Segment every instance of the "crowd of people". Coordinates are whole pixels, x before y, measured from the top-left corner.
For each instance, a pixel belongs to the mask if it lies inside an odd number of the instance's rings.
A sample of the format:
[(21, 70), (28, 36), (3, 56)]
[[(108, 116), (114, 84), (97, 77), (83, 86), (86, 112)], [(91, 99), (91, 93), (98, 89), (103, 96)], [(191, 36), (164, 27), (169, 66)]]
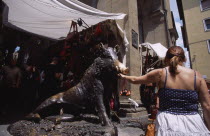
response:
[(25, 64), (22, 66), (17, 65), (17, 60), (11, 55), (7, 56), (5, 61), (5, 65), (1, 67), (0, 72), (0, 83), (1, 93), (0, 104), (1, 109), (0, 110), (0, 114), (7, 114), (11, 112), (18, 111), (22, 110), (26, 114), (30, 112), (44, 100), (49, 97), (57, 93), (65, 90), (73, 86), (73, 73), (69, 72), (64, 77), (63, 71), (58, 64), (59, 62), (59, 58), (55, 57), (52, 58), (50, 63), (46, 65), (41, 69), (31, 64)]

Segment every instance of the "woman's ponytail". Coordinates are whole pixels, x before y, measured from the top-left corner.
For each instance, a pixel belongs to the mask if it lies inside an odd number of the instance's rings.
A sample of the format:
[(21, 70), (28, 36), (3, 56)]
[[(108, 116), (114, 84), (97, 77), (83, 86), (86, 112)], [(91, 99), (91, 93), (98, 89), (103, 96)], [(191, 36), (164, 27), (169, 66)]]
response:
[(179, 74), (178, 73), (177, 69), (177, 65), (178, 65), (180, 61), (179, 62), (179, 57), (175, 56), (174, 57), (170, 59), (169, 66), (169, 72), (173, 75)]
[(166, 54), (165, 61), (166, 63), (169, 67), (169, 72), (173, 75), (174, 75), (178, 74), (177, 67), (178, 64), (185, 62), (186, 58), (185, 57), (184, 50), (179, 46), (173, 46), (169, 48)]

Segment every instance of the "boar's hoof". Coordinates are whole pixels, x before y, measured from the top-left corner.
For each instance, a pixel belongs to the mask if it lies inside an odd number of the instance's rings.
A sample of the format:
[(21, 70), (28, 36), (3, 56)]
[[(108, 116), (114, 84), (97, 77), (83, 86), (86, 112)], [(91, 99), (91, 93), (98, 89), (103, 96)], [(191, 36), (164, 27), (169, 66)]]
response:
[(37, 113), (33, 114), (35, 113), (31, 113), (25, 117), (27, 120), (32, 120), (36, 122), (39, 122), (41, 119), (40, 115)]

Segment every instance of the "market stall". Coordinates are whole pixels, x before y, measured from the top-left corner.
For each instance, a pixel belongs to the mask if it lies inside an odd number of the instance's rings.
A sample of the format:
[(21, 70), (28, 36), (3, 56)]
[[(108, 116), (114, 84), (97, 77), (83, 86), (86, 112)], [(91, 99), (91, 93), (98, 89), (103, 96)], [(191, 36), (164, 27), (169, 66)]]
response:
[(146, 74), (149, 71), (153, 69), (162, 67), (164, 58), (166, 54), (167, 50), (167, 48), (161, 44), (159, 43), (153, 44), (147, 43), (143, 43), (142, 45), (141, 43), (142, 55), (142, 62), (143, 66), (141, 67), (143, 67), (142, 72), (143, 70), (142, 74)]
[[(37, 0), (3, 0), (3, 32), (8, 33), (9, 29), (11, 31), (8, 37), (3, 33), (4, 41), (11, 42), (10, 38), (14, 39), (15, 42), (9, 43), (6, 42), (2, 44), (10, 45), (14, 48), (13, 46), (29, 46), (33, 45), (37, 48), (35, 44), (40, 46), (45, 49), (55, 43), (59, 40), (60, 44), (65, 40), (74, 39), (79, 40), (71, 37), (73, 33), (78, 33), (77, 36), (80, 35), (80, 36), (87, 32), (90, 34), (90, 29), (94, 30), (98, 24), (102, 26), (103, 32), (111, 31), (116, 39), (121, 50), (121, 52), (124, 52), (122, 56), (125, 56), (125, 52), (128, 41), (125, 35), (123, 28), (116, 24), (115, 20), (124, 19), (127, 14), (117, 13), (107, 13), (91, 7), (83, 3), (76, 0), (65, 0), (67, 1), (55, 0), (54, 1), (48, 0), (43, 1)], [(28, 47), (27, 52), (33, 52), (38, 49), (31, 49), (34, 47)], [(36, 61), (37, 64), (39, 59), (33, 57), (32, 62)], [(108, 27), (104, 25), (105, 21), (110, 26)], [(101, 28), (97, 27), (99, 32)], [(19, 55), (21, 56), (23, 61), (24, 56)], [(38, 51), (44, 53), (42, 48), (42, 51)], [(40, 53), (39, 56), (43, 56)]]
[[(58, 93), (59, 91), (67, 89), (73, 86), (79, 82), (87, 68), (89, 67), (95, 58), (94, 58), (97, 53), (94, 49), (99, 45), (101, 45), (108, 49), (109, 48), (113, 50), (115, 55), (122, 63), (124, 60), (128, 42), (123, 29), (119, 27), (115, 20), (122, 19), (127, 15), (119, 13), (108, 13), (95, 9), (76, 0), (68, 0), (64, 1), (56, 0), (52, 1), (48, 0), (43, 1), (39, 0), (3, 0), (4, 4), (3, 21), (4, 29), (10, 29), (16, 38), (16, 32), (21, 32), (21, 34), (17, 36), (21, 40), (19, 55), (20, 56), (19, 65), (27, 75), (27, 70), (31, 70), (28, 72), (36, 72), (38, 76), (31, 80), (34, 85), (34, 81), (38, 82), (37, 88), (33, 88), (26, 86), (23, 90), (33, 90), (38, 93), (38, 97), (43, 96), (42, 92), (56, 90), (54, 93)], [(56, 76), (56, 82), (53, 89), (49, 89), (49, 85), (53, 83), (44, 83), (46, 79), (46, 71), (49, 71), (48, 67), (55, 59), (57, 64), (56, 71), (52, 70), (56, 75), (60, 74), (58, 78)], [(45, 92), (45, 94), (49, 94), (53, 92)], [(30, 74), (25, 76), (31, 78)], [(118, 97), (116, 93), (113, 97)], [(118, 91), (115, 87), (113, 90)], [(116, 87), (117, 87), (117, 79), (116, 81)], [(53, 74), (47, 74), (48, 76)]]
[[(143, 43), (142, 45), (141, 43), (142, 57), (142, 74), (144, 75), (153, 70), (157, 68), (162, 68), (164, 65), (164, 58), (166, 54), (167, 50), (167, 48), (161, 44), (159, 43), (153, 44), (147, 43)], [(148, 84), (142, 84), (140, 87), (141, 100), (144, 105), (147, 109), (148, 113), (152, 115), (148, 116), (152, 119), (155, 119), (156, 114), (158, 105), (157, 104), (157, 93), (158, 89), (156, 84), (155, 83), (152, 83)]]

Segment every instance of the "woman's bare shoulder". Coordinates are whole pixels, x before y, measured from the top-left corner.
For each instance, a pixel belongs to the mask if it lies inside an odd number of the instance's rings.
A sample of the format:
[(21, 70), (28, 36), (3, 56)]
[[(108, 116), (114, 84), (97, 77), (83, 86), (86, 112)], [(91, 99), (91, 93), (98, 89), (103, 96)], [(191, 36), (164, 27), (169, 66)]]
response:
[(186, 72), (190, 75), (195, 75), (196, 77), (197, 86), (198, 85), (200, 85), (200, 82), (203, 80), (202, 75), (200, 72), (189, 68), (184, 68), (184, 72), (186, 73)]
[(202, 78), (202, 76), (200, 72), (192, 69), (188, 68), (187, 69), (186, 66), (184, 71), (190, 73), (196, 74), (197, 79), (198, 78)]
[(198, 78), (202, 78), (202, 74), (200, 72), (196, 71), (196, 75)]
[(193, 70), (193, 69), (182, 66), (180, 66), (179, 65), (178, 70), (180, 70), (180, 72), (183, 72), (187, 74), (194, 74), (196, 71), (196, 76), (197, 74), (198, 76), (197, 71)]

